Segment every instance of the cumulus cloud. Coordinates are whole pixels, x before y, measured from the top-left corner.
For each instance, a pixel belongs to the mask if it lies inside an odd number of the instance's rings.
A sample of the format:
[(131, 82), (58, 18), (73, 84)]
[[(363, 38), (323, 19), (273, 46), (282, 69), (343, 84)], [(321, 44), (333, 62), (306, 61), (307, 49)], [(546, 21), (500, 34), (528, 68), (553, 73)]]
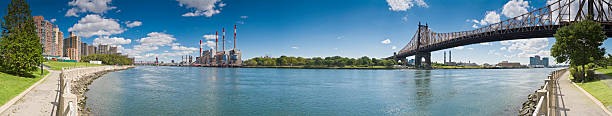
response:
[(489, 43), (480, 43), (480, 45), (492, 45)]
[(104, 37), (99, 37), (95, 39), (94, 38), (94, 43), (92, 44), (97, 45), (114, 45), (129, 44), (131, 43), (131, 39), (126, 39), (118, 37), (114, 37), (102, 36)]
[(166, 34), (161, 32), (153, 32), (146, 35), (149, 37), (146, 37), (142, 38), (136, 41), (140, 42), (142, 45), (157, 46), (168, 46), (172, 45), (172, 42), (177, 39), (173, 37), (173, 35)]
[(211, 40), (216, 39), (216, 35), (210, 34), (205, 35), (201, 36), (207, 40)]
[(465, 48), (466, 47), (462, 46), (457, 46), (459, 47), (455, 47), (452, 49), (461, 50)]
[(480, 28), (476, 25), (478, 24), (474, 24), (473, 23), (472, 28)]
[(183, 6), (187, 8), (192, 8), (196, 11), (186, 13), (181, 16), (188, 17), (203, 16), (210, 17), (216, 14), (220, 13), (221, 7), (225, 6), (226, 4), (221, 2), (221, 0), (176, 0), (178, 1), (180, 6), (183, 7)]
[(193, 47), (189, 47), (181, 46), (180, 44), (176, 44), (172, 46), (171, 49), (174, 50), (189, 51), (197, 51), (200, 49)]
[(113, 1), (111, 0), (73, 0), (68, 3), (69, 6), (74, 6), (66, 12), (65, 16), (72, 16), (76, 17), (80, 16), (76, 13), (83, 13), (90, 12), (99, 14), (103, 14), (107, 12), (109, 10), (116, 9), (116, 7), (112, 6), (110, 6), (110, 3)]
[(429, 7), (427, 3), (424, 2), (424, 0), (386, 0), (389, 6), (390, 6), (389, 10), (396, 11), (406, 11), (411, 8), (415, 6), (415, 5), (421, 7), (427, 8)]
[(128, 21), (124, 23), (126, 24), (126, 26), (130, 28), (137, 27), (142, 25), (142, 22), (140, 21), (136, 21), (130, 22), (132, 21)]
[(211, 48), (215, 48), (215, 42), (213, 41), (207, 41), (203, 43), (204, 46), (208, 46), (206, 47), (213, 49)]
[(547, 38), (533, 38), (531, 39), (512, 40), (499, 42), (503, 45), (506, 45), (503, 47), (499, 49), (503, 51), (505, 50), (511, 53), (518, 53), (510, 56), (516, 56), (518, 57), (525, 58), (536, 55), (545, 56), (550, 56), (550, 52), (548, 49), (544, 49), (549, 46), (549, 42)]
[(392, 46), (391, 48), (392, 50), (396, 50), (398, 48), (396, 46)]
[(299, 47), (295, 46), (290, 47), (293, 49), (299, 49)]
[(68, 29), (69, 32), (74, 32), (75, 35), (80, 36), (87, 38), (95, 35), (100, 36), (108, 36), (122, 33), (126, 30), (122, 28), (121, 28), (120, 24), (114, 19), (108, 19), (104, 18), (99, 15), (87, 15), (78, 21), (78, 22)]
[(380, 42), (383, 44), (390, 44), (391, 43), (390, 39), (386, 39)]
[(518, 0), (510, 0), (504, 5), (501, 13), (505, 16), (511, 18), (518, 16), (522, 14), (528, 13), (529, 3), (528, 1)]
[(51, 24), (52, 23), (56, 22), (56, 19), (50, 19)]
[(244, 19), (248, 18), (248, 16), (240, 16), (240, 18)]

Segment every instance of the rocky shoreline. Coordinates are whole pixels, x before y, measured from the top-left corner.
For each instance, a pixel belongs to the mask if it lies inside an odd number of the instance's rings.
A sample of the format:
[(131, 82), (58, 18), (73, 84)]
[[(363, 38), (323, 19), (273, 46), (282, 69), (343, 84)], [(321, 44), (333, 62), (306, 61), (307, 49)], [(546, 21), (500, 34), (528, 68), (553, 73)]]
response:
[(78, 107), (79, 114), (82, 115), (91, 115), (90, 112), (91, 110), (85, 107), (87, 97), (83, 95), (89, 90), (88, 87), (94, 80), (110, 72), (118, 71), (121, 70), (125, 70), (130, 69), (135, 67), (130, 67), (126, 68), (122, 68), (110, 70), (108, 70), (96, 72), (92, 74), (87, 74), (82, 77), (76, 81), (74, 81), (72, 87), (71, 85), (71, 90), (77, 90), (71, 92), (76, 95), (79, 102), (77, 103)]
[(538, 100), (535, 92), (528, 95), (527, 101), (525, 101), (522, 105), (521, 109), (519, 111), (519, 116), (531, 116), (535, 110), (536, 109), (537, 101)]

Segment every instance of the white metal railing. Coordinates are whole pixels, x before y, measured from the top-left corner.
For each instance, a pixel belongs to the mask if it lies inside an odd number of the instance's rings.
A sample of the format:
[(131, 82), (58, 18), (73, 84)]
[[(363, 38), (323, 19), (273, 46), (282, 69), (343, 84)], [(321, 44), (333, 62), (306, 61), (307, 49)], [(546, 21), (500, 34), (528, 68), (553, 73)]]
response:
[(555, 108), (556, 104), (554, 104), (556, 99), (554, 95), (555, 95), (556, 91), (555, 92), (554, 88), (556, 85), (558, 78), (562, 76), (567, 70), (568, 69), (559, 69), (561, 70), (556, 70), (550, 73), (548, 77), (545, 81), (545, 85), (540, 89), (536, 91), (536, 98), (539, 98), (537, 102), (536, 108), (532, 115), (533, 116), (549, 116), (554, 115), (555, 112), (553, 108), (554, 106)]

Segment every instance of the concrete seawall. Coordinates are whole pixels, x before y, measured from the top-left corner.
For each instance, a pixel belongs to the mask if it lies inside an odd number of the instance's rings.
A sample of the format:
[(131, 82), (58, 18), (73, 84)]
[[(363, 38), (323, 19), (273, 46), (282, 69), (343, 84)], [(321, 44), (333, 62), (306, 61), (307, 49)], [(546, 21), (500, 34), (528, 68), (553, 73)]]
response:
[(66, 115), (79, 115), (88, 114), (88, 112), (85, 108), (85, 101), (86, 97), (82, 95), (88, 90), (87, 87), (92, 81), (105, 74), (109, 72), (120, 70), (124, 70), (127, 69), (136, 67), (134, 66), (100, 66), (98, 67), (83, 67), (67, 68), (63, 69), (60, 75), (60, 85), (62, 85), (60, 91), (60, 99), (57, 115), (61, 116)]

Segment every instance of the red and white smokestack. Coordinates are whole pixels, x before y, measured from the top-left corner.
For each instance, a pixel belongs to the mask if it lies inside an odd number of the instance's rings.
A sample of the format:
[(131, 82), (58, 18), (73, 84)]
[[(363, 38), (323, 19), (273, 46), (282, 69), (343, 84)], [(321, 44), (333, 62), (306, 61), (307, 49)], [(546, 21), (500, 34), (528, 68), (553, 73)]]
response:
[(216, 35), (215, 38), (216, 36), (215, 45), (215, 52), (218, 51), (218, 31), (216, 31)]
[(234, 26), (234, 50), (236, 50), (236, 23)]
[(200, 47), (199, 56), (202, 57), (202, 40), (200, 40)]
[(225, 42), (225, 32), (223, 27), (223, 40), (222, 45), (223, 43), (222, 48), (223, 46), (223, 51), (225, 51), (225, 46), (224, 48)]

